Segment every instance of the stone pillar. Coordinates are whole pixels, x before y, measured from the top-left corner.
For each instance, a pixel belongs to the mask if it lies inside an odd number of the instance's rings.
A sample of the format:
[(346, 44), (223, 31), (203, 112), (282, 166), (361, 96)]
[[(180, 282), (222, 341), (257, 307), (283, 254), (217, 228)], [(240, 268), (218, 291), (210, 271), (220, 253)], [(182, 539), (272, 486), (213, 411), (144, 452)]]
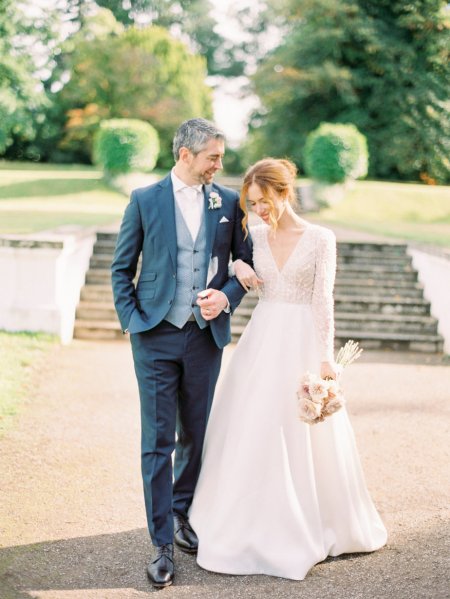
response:
[(72, 340), (76, 309), (96, 238), (95, 228), (84, 229), (80, 227), (71, 226), (29, 235), (0, 235), (0, 328), (9, 331), (42, 331), (58, 335), (63, 343), (68, 343)]
[(426, 246), (412, 245), (408, 247), (408, 252), (412, 258), (414, 268), (418, 271), (419, 279), (424, 287), (424, 294), (426, 298), (431, 304), (431, 313), (439, 321), (438, 330), (440, 334), (444, 337), (444, 352), (450, 355), (450, 312), (449, 308), (450, 296), (450, 250), (443, 248), (434, 248)]

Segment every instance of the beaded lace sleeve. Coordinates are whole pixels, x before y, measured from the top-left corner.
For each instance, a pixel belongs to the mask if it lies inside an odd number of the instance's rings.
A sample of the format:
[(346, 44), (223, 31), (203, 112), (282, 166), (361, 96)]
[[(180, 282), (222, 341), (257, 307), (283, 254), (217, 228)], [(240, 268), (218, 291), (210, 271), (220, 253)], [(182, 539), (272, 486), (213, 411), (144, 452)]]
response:
[(333, 362), (334, 358), (334, 305), (333, 292), (336, 270), (336, 239), (334, 233), (328, 229), (320, 228), (320, 235), (318, 235), (317, 240), (315, 263), (315, 271), (312, 295), (312, 306), (313, 316), (319, 344), (319, 350), (321, 361), (326, 361)]

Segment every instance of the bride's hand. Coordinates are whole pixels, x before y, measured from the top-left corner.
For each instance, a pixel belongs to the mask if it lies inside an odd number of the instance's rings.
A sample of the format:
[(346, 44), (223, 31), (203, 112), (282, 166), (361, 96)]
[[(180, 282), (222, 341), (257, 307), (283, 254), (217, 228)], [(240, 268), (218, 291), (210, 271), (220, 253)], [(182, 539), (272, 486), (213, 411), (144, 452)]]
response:
[(253, 269), (246, 263), (238, 258), (233, 264), (235, 275), (240, 283), (247, 292), (252, 288), (256, 289), (263, 284), (263, 280), (259, 278)]
[(324, 379), (330, 378), (334, 380), (338, 378), (341, 370), (339, 366), (333, 363), (327, 362), (329, 361), (325, 361), (321, 363), (320, 374), (321, 378)]

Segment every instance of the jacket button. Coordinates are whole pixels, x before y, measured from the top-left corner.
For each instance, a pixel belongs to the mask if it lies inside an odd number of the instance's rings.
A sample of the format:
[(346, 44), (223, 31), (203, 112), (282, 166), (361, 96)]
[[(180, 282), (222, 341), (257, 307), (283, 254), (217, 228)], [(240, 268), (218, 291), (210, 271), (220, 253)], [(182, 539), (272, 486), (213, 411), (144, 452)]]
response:
[(173, 273), (173, 278), (176, 278), (176, 273)]
[(168, 303), (168, 304), (172, 304), (173, 302), (173, 300), (169, 300)]

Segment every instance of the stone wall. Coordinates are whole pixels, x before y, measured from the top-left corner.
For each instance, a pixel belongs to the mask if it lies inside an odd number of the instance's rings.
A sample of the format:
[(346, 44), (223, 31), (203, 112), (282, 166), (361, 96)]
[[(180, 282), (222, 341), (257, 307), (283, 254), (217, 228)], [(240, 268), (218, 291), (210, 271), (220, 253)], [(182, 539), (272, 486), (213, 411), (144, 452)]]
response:
[(417, 245), (409, 245), (408, 252), (413, 260), (413, 264), (419, 274), (419, 280), (423, 284), (425, 297), (431, 302), (431, 314), (439, 320), (438, 331), (444, 338), (444, 352), (450, 355), (450, 250)]
[(63, 343), (68, 343), (72, 340), (76, 308), (96, 237), (95, 229), (67, 226), (52, 230), (30, 235), (0, 235), (0, 328), (9, 331), (42, 331), (58, 335)]

